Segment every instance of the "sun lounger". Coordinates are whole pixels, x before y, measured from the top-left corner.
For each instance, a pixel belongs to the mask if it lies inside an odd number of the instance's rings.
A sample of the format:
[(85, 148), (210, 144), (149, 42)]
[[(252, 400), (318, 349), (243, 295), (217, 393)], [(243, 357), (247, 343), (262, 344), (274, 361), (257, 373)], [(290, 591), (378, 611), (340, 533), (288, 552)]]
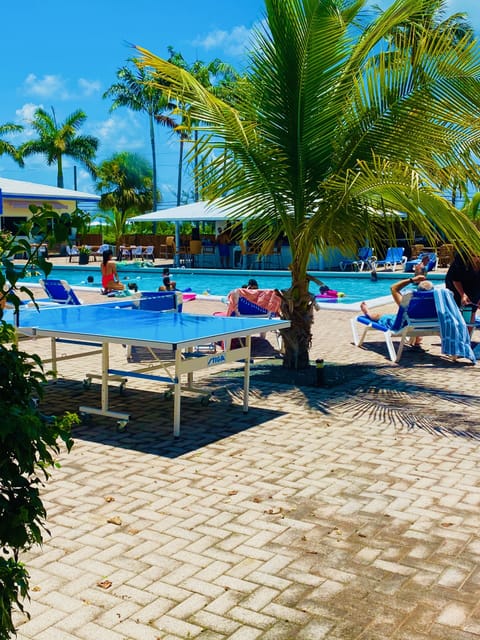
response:
[(83, 304), (76, 295), (74, 291), (70, 286), (67, 281), (59, 279), (40, 279), (39, 282), (48, 297), (48, 301), (57, 304), (78, 305)]
[(438, 260), (436, 253), (420, 253), (418, 258), (411, 260), (407, 261), (404, 268), (405, 272), (412, 272), (415, 270), (415, 266), (421, 263), (424, 256), (429, 256), (429, 261), (426, 267), (426, 272), (430, 272), (436, 269)]
[[(281, 303), (281, 299), (274, 289), (255, 289), (239, 288), (231, 291), (228, 295), (228, 307), (225, 315), (229, 316), (246, 317), (244, 316), (260, 318), (263, 317), (273, 318), (278, 317)], [(279, 350), (281, 347), (281, 340), (279, 332), (274, 331)]]
[(345, 271), (349, 269), (356, 271), (362, 271), (365, 269), (372, 269), (372, 266), (376, 263), (376, 259), (373, 253), (373, 247), (363, 247), (358, 250), (357, 259), (353, 260), (342, 260), (339, 264), (341, 270)]
[(403, 266), (407, 260), (406, 256), (404, 256), (404, 247), (389, 247), (384, 260), (376, 260), (373, 266), (376, 270), (380, 266), (390, 270), (395, 271), (397, 265)]
[[(421, 336), (438, 335), (442, 340), (442, 353), (459, 357), (466, 357), (475, 363), (476, 359), (470, 345), (470, 338), (467, 327), (458, 307), (454, 304), (453, 295), (450, 291), (443, 289), (436, 289), (429, 291), (416, 291), (405, 294), (394, 321), (390, 328), (364, 315), (359, 315), (351, 320), (354, 345), (361, 347), (365, 342), (368, 334), (383, 335), (386, 343), (389, 356), (393, 362), (399, 362), (405, 345)], [(393, 338), (401, 338), (397, 351), (394, 345)], [(364, 329), (360, 335), (359, 328)]]
[[(405, 294), (391, 328), (364, 315), (360, 315), (352, 319), (351, 322), (354, 344), (360, 347), (365, 343), (367, 335), (383, 336), (386, 343), (389, 356), (393, 362), (399, 362), (405, 345), (409, 341), (419, 336), (434, 335), (440, 335), (440, 328), (438, 316), (432, 291), (417, 291)], [(392, 338), (400, 338), (400, 343), (397, 352)], [(359, 333), (359, 329), (363, 329), (362, 334)]]

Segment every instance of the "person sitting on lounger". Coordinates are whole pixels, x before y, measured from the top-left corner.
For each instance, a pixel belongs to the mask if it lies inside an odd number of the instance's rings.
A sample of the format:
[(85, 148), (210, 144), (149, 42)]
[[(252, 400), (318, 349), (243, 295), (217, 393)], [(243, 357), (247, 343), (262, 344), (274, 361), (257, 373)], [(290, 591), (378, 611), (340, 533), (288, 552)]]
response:
[[(403, 298), (401, 291), (409, 284), (413, 284), (417, 285), (418, 289), (426, 291), (433, 289), (433, 284), (423, 275), (417, 275), (411, 278), (404, 279), (396, 283), (391, 286), (391, 292), (394, 302), (399, 306), (401, 305)], [(396, 318), (396, 314), (383, 314), (370, 312), (367, 304), (364, 300), (360, 305), (360, 308), (363, 314), (371, 320), (383, 325), (388, 328), (392, 327)], [(417, 337), (413, 345), (418, 347), (421, 341), (421, 337)]]
[(418, 264), (414, 265), (414, 273), (417, 275), (422, 275), (427, 276), (429, 264), (430, 262), (430, 255), (426, 254), (422, 256), (421, 260)]

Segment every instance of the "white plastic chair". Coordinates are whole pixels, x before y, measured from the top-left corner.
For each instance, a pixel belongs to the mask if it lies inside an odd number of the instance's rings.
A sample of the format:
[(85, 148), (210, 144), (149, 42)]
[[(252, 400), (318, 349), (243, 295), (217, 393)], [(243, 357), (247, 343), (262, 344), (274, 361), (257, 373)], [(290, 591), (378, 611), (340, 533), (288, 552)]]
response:
[(147, 246), (143, 253), (142, 252), (143, 257), (151, 259), (153, 262), (155, 259), (154, 250), (154, 246), (152, 245), (148, 246)]
[(67, 245), (66, 248), (66, 252), (68, 257), (68, 261), (72, 263), (72, 259), (76, 257), (78, 261), (80, 253), (79, 250), (76, 246), (71, 246)]

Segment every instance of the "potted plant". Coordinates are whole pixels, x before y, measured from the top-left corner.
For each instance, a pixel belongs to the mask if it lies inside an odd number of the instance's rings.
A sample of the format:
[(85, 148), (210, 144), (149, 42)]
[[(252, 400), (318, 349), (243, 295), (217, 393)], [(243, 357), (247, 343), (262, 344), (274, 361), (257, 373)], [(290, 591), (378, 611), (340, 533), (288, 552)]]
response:
[(84, 246), (83, 246), (79, 248), (79, 264), (83, 265), (88, 264), (91, 251), (90, 247)]

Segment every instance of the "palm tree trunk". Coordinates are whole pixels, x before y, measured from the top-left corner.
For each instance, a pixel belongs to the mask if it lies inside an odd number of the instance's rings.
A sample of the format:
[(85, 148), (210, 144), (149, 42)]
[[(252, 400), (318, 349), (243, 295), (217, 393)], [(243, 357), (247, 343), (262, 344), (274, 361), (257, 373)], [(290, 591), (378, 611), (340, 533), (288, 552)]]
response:
[(59, 154), (57, 160), (57, 187), (62, 188), (64, 188), (63, 165), (63, 159), (61, 154)]
[(151, 145), (152, 161), (153, 180), (152, 191), (152, 201), (153, 211), (157, 211), (158, 206), (157, 197), (157, 172), (156, 153), (156, 149), (154, 127), (154, 119), (152, 114), (149, 114), (150, 140)]
[(290, 288), (281, 292), (282, 301), (281, 306), (281, 314), (283, 318), (290, 320), (291, 324), (290, 328), (281, 331), (284, 344), (284, 355), (283, 366), (288, 369), (296, 370), (308, 368), (310, 364), (309, 355), (312, 339), (313, 314), (316, 307), (315, 298), (309, 291), (309, 281), (294, 262), (291, 266), (292, 272), (292, 284)]
[(178, 166), (177, 189), (177, 206), (180, 206), (181, 202), (182, 177), (183, 161), (184, 139), (182, 134), (180, 139), (179, 158)]
[[(152, 194), (152, 211), (157, 211), (158, 207), (157, 200), (157, 174), (156, 151), (155, 139), (154, 126), (154, 120), (153, 115), (149, 113), (150, 141), (151, 145), (152, 161), (152, 171), (153, 175)], [(153, 234), (156, 234), (157, 228), (157, 224), (155, 221), (153, 224)]]

